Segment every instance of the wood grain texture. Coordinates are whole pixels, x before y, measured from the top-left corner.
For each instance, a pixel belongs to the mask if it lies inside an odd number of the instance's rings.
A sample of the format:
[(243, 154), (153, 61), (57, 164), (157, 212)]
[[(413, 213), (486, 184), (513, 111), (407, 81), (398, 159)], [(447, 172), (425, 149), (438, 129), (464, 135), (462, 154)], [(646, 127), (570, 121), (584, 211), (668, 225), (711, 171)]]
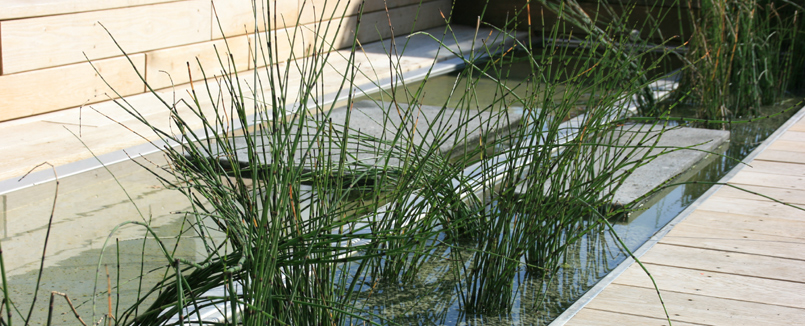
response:
[(805, 261), (797, 260), (776, 258), (772, 257), (707, 249), (696, 248), (665, 244), (659, 243), (646, 254), (639, 259), (644, 263), (701, 270), (753, 277), (805, 283)]
[[(734, 185), (737, 187), (761, 194), (783, 202), (800, 205), (805, 205), (805, 190), (785, 189), (774, 187), (747, 185)], [(723, 186), (714, 194), (716, 197), (727, 198), (745, 199), (769, 202), (772, 200), (728, 186)]]
[(412, 5), (390, 9), (388, 13), (381, 11), (364, 14), (358, 32), (358, 38), (363, 43), (373, 42), (378, 40), (390, 38), (392, 34), (392, 27), (394, 35), (403, 35), (408, 34), (415, 30), (422, 30), (446, 24), (439, 12), (447, 14), (450, 10), (451, 2), (444, 0), (427, 2), (421, 5)]
[[(0, 76), (0, 88), (6, 94), (13, 94), (13, 96), (0, 96), (0, 121), (13, 119), (107, 100), (115, 95), (98, 75), (89, 63), (80, 63), (65, 66), (28, 72)], [(122, 57), (100, 60), (93, 62), (101, 75), (123, 96), (135, 94), (143, 92), (145, 86), (136, 74), (129, 61)], [(136, 68), (143, 71), (145, 63), (145, 58), (143, 54), (130, 56)]]
[(774, 202), (749, 199), (728, 198), (717, 196), (713, 196), (699, 206), (699, 210), (702, 210), (760, 217), (771, 217), (788, 219), (800, 221), (805, 221), (805, 211)]
[(319, 23), (313, 23), (301, 26), (301, 29), (307, 32), (308, 37), (314, 37), (316, 38), (307, 42), (306, 51), (310, 51), (313, 47), (328, 51), (351, 48), (353, 42), (358, 20), (357, 16), (350, 16), (342, 19), (326, 21)]
[[(204, 73), (209, 78), (216, 75), (220, 76), (222, 69), (220, 62), (225, 63), (227, 71), (232, 71), (230, 64), (233, 58), (236, 69), (245, 70), (249, 68), (249, 51), (248, 36), (230, 37), (226, 41), (219, 40), (153, 51), (145, 53), (146, 57), (146, 79), (151, 86), (156, 89), (170, 87), (172, 83), (178, 85), (189, 82), (191, 76), (194, 81), (203, 79), (202, 68)], [(188, 74), (188, 61), (190, 65), (190, 76)]]
[(4, 20), (25, 18), (72, 13), (128, 7), (160, 3), (173, 2), (182, 0), (106, 0), (102, 1), (92, 0), (38, 0), (34, 1), (26, 0), (4, 0), (0, 2), (0, 20)]
[(805, 164), (769, 161), (763, 160), (755, 160), (750, 163), (751, 166), (745, 166), (740, 173), (747, 172), (762, 173), (791, 176), (793, 177), (800, 176), (805, 176)]
[(253, 69), (256, 67), (262, 67), (268, 64), (274, 64), (298, 59), (306, 56), (306, 52), (312, 45), (312, 34), (306, 27), (281, 29), (270, 32), (248, 35), (248, 45), (251, 56), (248, 60), (248, 68)]
[(805, 176), (797, 175), (772, 174), (759, 172), (753, 172), (747, 169), (744, 169), (737, 174), (728, 182), (738, 185), (751, 185), (771, 187), (775, 187), (785, 189), (805, 190)]
[[(584, 309), (575, 315), (566, 325), (575, 326), (575, 325), (582, 326), (596, 325), (597, 326), (614, 326), (635, 325), (658, 326), (667, 326), (668, 322), (664, 319), (648, 317), (629, 313), (619, 313), (595, 309)], [(673, 321), (674, 326), (680, 325), (684, 326), (695, 325), (703, 325), (701, 324), (695, 324)]]
[(780, 137), (779, 139), (782, 140), (790, 141), (801, 142), (805, 143), (805, 131), (792, 130), (790, 129), (784, 133)]
[(727, 231), (714, 227), (684, 223), (678, 225), (659, 241), (661, 243), (718, 250), (793, 259), (805, 260), (805, 243), (802, 239), (769, 235), (753, 231)]
[(708, 227), (716, 229), (720, 229), (725, 233), (734, 231), (746, 233), (762, 234), (772, 236), (805, 239), (805, 221), (801, 221), (783, 218), (778, 218), (767, 216), (763, 217), (715, 212), (703, 210), (697, 210), (685, 219), (685, 225)]
[(210, 40), (210, 3), (204, 0), (193, 0), (162, 4), (53, 16), (8, 21), (4, 21), (0, 40), (2, 44), (3, 70), (5, 74), (57, 66), (85, 61), (84, 52), (91, 59), (107, 58), (121, 55), (121, 52), (101, 25), (103, 24), (127, 53), (134, 53)]
[[(655, 280), (661, 292), (668, 291), (759, 303), (776, 305), (793, 308), (805, 309), (805, 284), (801, 283), (774, 280), (713, 272), (703, 270), (672, 267), (650, 264), (644, 264)], [(642, 287), (652, 289), (653, 287), (647, 274), (635, 263), (623, 273), (615, 282), (617, 284)]]
[[(299, 24), (309, 24), (318, 21), (323, 21), (337, 19), (341, 17), (358, 16), (362, 2), (358, 1), (352, 1), (312, 0), (299, 0), (300, 15)], [(421, 0), (387, 0), (385, 1), (367, 1), (364, 3), (363, 14), (368, 14), (374, 12), (385, 12), (386, 8), (390, 10), (396, 8), (411, 5), (418, 5)], [(431, 1), (421, 1), (423, 5)]]
[(768, 149), (788, 151), (795, 152), (805, 153), (805, 144), (801, 142), (796, 141), (782, 140), (777, 140), (768, 147)]
[(295, 25), (298, 20), (298, 5), (295, 0), (269, 1), (256, 1), (258, 11), (256, 16), (252, 0), (215, 0), (214, 4), (217, 17), (213, 13), (212, 20), (212, 39), (219, 39), (225, 36), (229, 36), (250, 34), (256, 32), (264, 32), (268, 30), (273, 30)]
[(770, 149), (766, 149), (756, 157), (756, 160), (762, 160), (779, 162), (796, 163), (805, 164), (805, 152), (797, 152), (777, 150)]
[[(798, 324), (805, 310), (801, 309), (719, 298), (686, 293), (681, 293), (666, 291), (661, 295), (674, 325), (681, 325), (685, 322), (708, 325), (725, 325), (744, 326), (767, 325), (793, 325)], [(595, 313), (596, 317), (591, 323), (576, 323), (572, 325), (599, 325), (599, 322), (609, 322), (605, 318), (616, 320), (623, 318), (614, 314), (635, 315), (656, 318), (657, 323), (636, 323), (626, 322), (615, 325), (665, 325), (665, 315), (655, 289), (614, 284), (608, 287), (588, 305), (589, 310), (610, 312), (611, 314)]]

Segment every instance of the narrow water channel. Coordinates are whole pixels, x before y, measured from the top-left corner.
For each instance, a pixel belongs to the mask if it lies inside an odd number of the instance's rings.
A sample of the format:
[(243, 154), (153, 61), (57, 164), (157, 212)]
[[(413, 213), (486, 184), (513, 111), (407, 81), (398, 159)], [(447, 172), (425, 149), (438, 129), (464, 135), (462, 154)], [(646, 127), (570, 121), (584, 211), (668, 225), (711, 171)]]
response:
[[(24, 315), (36, 294), (36, 303), (31, 324), (44, 324), (48, 314), (48, 302), (52, 290), (68, 294), (84, 320), (90, 324), (94, 309), (96, 317), (108, 311), (126, 307), (137, 299), (138, 289), (147, 289), (162, 277), (167, 262), (152, 237), (143, 244), (145, 229), (130, 225), (110, 235), (116, 225), (129, 220), (150, 222), (166, 247), (185, 259), (200, 260), (203, 248), (181, 214), (189, 209), (188, 200), (177, 192), (166, 190), (152, 175), (133, 162), (123, 162), (110, 167), (112, 173), (99, 169), (59, 179), (57, 198), (55, 183), (43, 184), (0, 196), (3, 252), (12, 299)], [(516, 305), (511, 314), (499, 316), (469, 316), (462, 313), (457, 295), (455, 274), (450, 270), (450, 264), (436, 262), (426, 265), (413, 284), (383, 287), (364, 303), (367, 310), (401, 324), (492, 325), (543, 325), (548, 323), (610, 271), (627, 257), (607, 230), (600, 230), (589, 234), (567, 251), (565, 263), (557, 276), (548, 283), (546, 299), (542, 303), (535, 301), (542, 296), (542, 279), (532, 279), (523, 272), (517, 279)], [(705, 185), (688, 184), (669, 188), (649, 200), (642, 208), (615, 224), (615, 231), (634, 250), (709, 188)], [(742, 158), (748, 154), (791, 115), (787, 114), (753, 123), (732, 125), (730, 143), (725, 153), (727, 157)], [(739, 163), (727, 158), (714, 156), (683, 177), (689, 180), (716, 181)], [(445, 104), (446, 93), (456, 83), (456, 74), (430, 78), (421, 104)], [(53, 325), (78, 325), (63, 298), (56, 298)], [(49, 220), (55, 197), (56, 201), (40, 290), (34, 293)], [(111, 308), (105, 296), (97, 297), (93, 308), (92, 293), (105, 291), (107, 286), (106, 266), (109, 270), (108, 279), (112, 284), (123, 284), (120, 291), (113, 291)], [(494, 98), (495, 89), (487, 89), (476, 96), (480, 104), (484, 98)], [(143, 164), (165, 164), (164, 160), (155, 153)], [(99, 266), (100, 250), (108, 240), (108, 245)], [(763, 108), (771, 113), (782, 110), (780, 106)], [(509, 77), (515, 82), (519, 77), (515, 68)], [(146, 275), (141, 284), (138, 278), (142, 270)], [(176, 241), (177, 234), (184, 234), (181, 241)], [(677, 115), (685, 116), (691, 113), (680, 111)]]

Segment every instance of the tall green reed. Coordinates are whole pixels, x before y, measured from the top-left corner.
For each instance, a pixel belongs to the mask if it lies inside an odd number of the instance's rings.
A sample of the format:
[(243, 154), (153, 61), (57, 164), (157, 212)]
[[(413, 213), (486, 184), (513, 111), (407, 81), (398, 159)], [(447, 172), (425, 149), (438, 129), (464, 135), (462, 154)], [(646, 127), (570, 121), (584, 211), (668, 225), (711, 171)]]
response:
[[(333, 40), (312, 39), (308, 57), (279, 58), (275, 32), (273, 42), (255, 34), (259, 46), (253, 62), (273, 63), (244, 74), (225, 54), (220, 56), (221, 73), (202, 87), (191, 85), (190, 96), (173, 103), (149, 87), (172, 114), (170, 130), (150, 122), (123, 98), (118, 103), (166, 142), (177, 146), (163, 148), (171, 163), (172, 179), (158, 176), (168, 186), (184, 193), (193, 206), (190, 216), (196, 233), (203, 239), (207, 256), (202, 262), (171, 261), (171, 273), (116, 319), (123, 324), (160, 324), (202, 319), (202, 308), (218, 307), (226, 317), (224, 323), (318, 325), (383, 320), (361, 309), (375, 291), (388, 284), (413, 282), (426, 262), (451, 256), (459, 301), (466, 313), (498, 313), (510, 310), (518, 289), (514, 279), (523, 272), (550, 280), (568, 247), (595, 227), (592, 209), (610, 217), (618, 212), (606, 204), (629, 171), (651, 158), (631, 147), (618, 145), (618, 136), (641, 137), (618, 129), (619, 123), (638, 105), (651, 106), (650, 81), (638, 61), (649, 46), (626, 46), (636, 40), (618, 30), (603, 30), (582, 19), (579, 24), (591, 27), (586, 46), (575, 50), (552, 43), (541, 48), (505, 29), (496, 29), (509, 45), (467, 53), (454, 52), (468, 65), (451, 91), (452, 97), (426, 119), (420, 102), (428, 80), (408, 86), (398, 78), (406, 92), (385, 91), (379, 105), (383, 117), (374, 122), (393, 132), (370, 137), (350, 122), (356, 113), (355, 77), (363, 72), (356, 67), (357, 35), (345, 59), (347, 70), (334, 78), (328, 64), (336, 53)], [(340, 91), (348, 94), (342, 120), (333, 119), (336, 105), (317, 102), (325, 95), (318, 84), (340, 82)], [(505, 64), (517, 57), (529, 63), (530, 75), (517, 85), (507, 84)], [(481, 78), (494, 81), (496, 93), (490, 104), (478, 102), (477, 87)], [(406, 51), (404, 46), (388, 49), (392, 75), (401, 75), (393, 54)], [(325, 35), (340, 22), (315, 24), (315, 34)], [(254, 14), (267, 16), (262, 30), (273, 31), (271, 10)], [(285, 35), (294, 43), (302, 40), (301, 26)], [(514, 106), (522, 109), (522, 121), (512, 121), (509, 113)], [(450, 30), (449, 24), (444, 34), (430, 36), (443, 44)], [(213, 231), (224, 235), (222, 242), (208, 238)], [(289, 80), (298, 74), (303, 82), (293, 87)], [(553, 28), (550, 37), (557, 41), (560, 29)], [(444, 151), (449, 140), (461, 146)], [(204, 126), (199, 130), (189, 127), (197, 122)], [(652, 139), (644, 139), (641, 146), (650, 146)], [(331, 18), (345, 15), (332, 11)], [(574, 10), (573, 15), (590, 18)], [(660, 63), (648, 63), (650, 70)]]
[(805, 60), (794, 54), (803, 49), (805, 31), (802, 17), (803, 7), (790, 1), (726, 0), (703, 0), (699, 9), (691, 9), (691, 16), (695, 17), (692, 37), (688, 43), (688, 50), (685, 57), (690, 66), (685, 71), (680, 94), (685, 94), (687, 100), (700, 107), (700, 119), (725, 119), (756, 114), (759, 106), (779, 102), (784, 95), (801, 85), (796, 79), (803, 77), (800, 72), (805, 66)]

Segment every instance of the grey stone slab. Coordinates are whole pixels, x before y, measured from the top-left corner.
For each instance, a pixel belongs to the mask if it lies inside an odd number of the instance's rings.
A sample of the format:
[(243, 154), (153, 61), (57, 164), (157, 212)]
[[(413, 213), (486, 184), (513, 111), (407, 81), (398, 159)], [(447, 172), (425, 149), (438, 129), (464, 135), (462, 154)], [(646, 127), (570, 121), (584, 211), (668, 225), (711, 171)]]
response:
[[(307, 171), (326, 166), (335, 170), (343, 156), (346, 173), (358, 172), (373, 169), (400, 168), (404, 165), (429, 159), (436, 154), (446, 157), (463, 153), (465, 143), (469, 149), (477, 145), (482, 134), (490, 138), (518, 124), (523, 116), (515, 112), (462, 110), (432, 106), (413, 106), (383, 102), (359, 101), (354, 103), (351, 110), (344, 107), (292, 120), (285, 130), (273, 133), (265, 127), (257, 136), (250, 136), (253, 143), (251, 156), (244, 136), (230, 138), (229, 145), (233, 150), (224, 150), (224, 146), (216, 143), (210, 146), (209, 157), (220, 160), (224, 167), (231, 167), (234, 161), (242, 168), (260, 169), (274, 162), (274, 155), (281, 151), (280, 158), (283, 162), (292, 162)], [(293, 138), (299, 143), (294, 151), (287, 146)], [(287, 147), (280, 149), (274, 144), (285, 143)], [(279, 142), (274, 139), (286, 139)]]
[[(716, 152), (718, 147), (729, 140), (730, 131), (683, 127), (664, 131), (656, 145), (663, 148), (654, 148), (648, 155), (662, 154), (647, 164), (637, 168), (627, 177), (622, 185), (614, 194), (613, 203), (617, 205), (626, 205), (648, 193), (672, 178), (689, 170), (696, 164), (708, 156), (708, 152)], [(634, 125), (639, 133), (658, 133), (659, 126), (652, 127), (648, 125)], [(636, 145), (634, 139), (628, 145)], [(692, 148), (688, 149), (674, 150), (674, 148)]]
[[(622, 206), (629, 204), (642, 197), (671, 179), (689, 170), (698, 162), (704, 159), (711, 152), (717, 152), (718, 147), (729, 140), (729, 131), (714, 130), (684, 127), (678, 128), (666, 128), (644, 124), (628, 124), (615, 129), (609, 135), (614, 139), (599, 141), (603, 144), (610, 143), (621, 147), (597, 148), (595, 156), (596, 161), (592, 167), (596, 173), (613, 172), (614, 178), (627, 174), (623, 183), (619, 188), (615, 189), (616, 184), (612, 182), (608, 191), (613, 191), (611, 205)], [(657, 157), (635, 168), (638, 159), (645, 155)], [(524, 184), (515, 189), (517, 193), (524, 194), (528, 185)], [(624, 165), (621, 169), (613, 171), (609, 166)], [(551, 184), (545, 186), (546, 192)], [(566, 179), (559, 178), (565, 182), (570, 182)]]

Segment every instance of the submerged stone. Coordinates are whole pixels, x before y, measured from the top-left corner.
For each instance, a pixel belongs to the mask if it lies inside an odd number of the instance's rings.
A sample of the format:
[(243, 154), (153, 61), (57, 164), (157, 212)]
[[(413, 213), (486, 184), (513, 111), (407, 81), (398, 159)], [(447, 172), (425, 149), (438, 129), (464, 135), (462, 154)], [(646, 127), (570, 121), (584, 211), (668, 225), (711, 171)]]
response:
[[(505, 111), (491, 111), (462, 110), (433, 106), (418, 106), (385, 102), (359, 101), (352, 104), (352, 109), (343, 107), (325, 112), (312, 113), (292, 119), (283, 126), (274, 122), (247, 137), (243, 136), (230, 138), (225, 146), (217, 142), (210, 145), (208, 158), (218, 159), (224, 168), (231, 168), (234, 164), (253, 173), (278, 161), (285, 165), (290, 162), (306, 171), (338, 171), (339, 167), (349, 174), (384, 169), (398, 169), (413, 163), (422, 163), (436, 155), (447, 157), (463, 154), (465, 150), (477, 145), (482, 135), (488, 138), (517, 125), (522, 118), (521, 114)], [(248, 145), (249, 139), (252, 143), (251, 152)]]

